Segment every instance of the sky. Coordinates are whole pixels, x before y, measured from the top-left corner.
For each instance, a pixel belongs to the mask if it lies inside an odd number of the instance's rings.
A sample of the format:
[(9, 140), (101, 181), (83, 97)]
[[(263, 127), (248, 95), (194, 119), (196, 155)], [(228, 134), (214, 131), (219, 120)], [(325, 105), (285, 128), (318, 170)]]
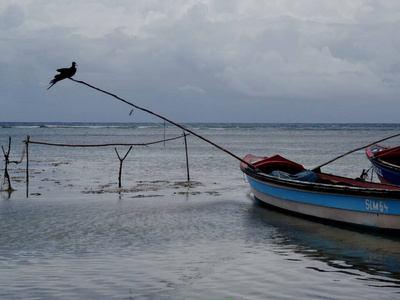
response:
[(154, 121), (154, 117), (139, 110), (130, 113), (131, 107), (109, 96), (76, 82), (66, 79), (47, 89), (58, 68), (69, 67), (74, 60), (78, 65), (74, 79), (86, 82), (176, 122), (307, 123), (398, 123), (400, 118), (400, 1), (396, 0), (267, 0), (125, 0), (46, 1), (42, 0), (0, 0), (0, 122), (139, 122)]

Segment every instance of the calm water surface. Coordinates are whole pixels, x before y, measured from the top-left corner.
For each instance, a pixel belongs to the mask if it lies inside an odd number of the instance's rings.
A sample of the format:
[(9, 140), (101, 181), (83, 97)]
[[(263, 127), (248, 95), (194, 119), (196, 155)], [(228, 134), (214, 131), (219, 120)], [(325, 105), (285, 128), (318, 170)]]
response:
[[(119, 162), (113, 147), (99, 148), (63, 148), (30, 144), (30, 182), (28, 192), (25, 183), (25, 163), (9, 166), (15, 193), (0, 192), (0, 298), (6, 299), (313, 299), (398, 299), (400, 295), (400, 237), (324, 224), (291, 216), (263, 207), (252, 198), (248, 184), (244, 181), (237, 160), (190, 135), (188, 139), (191, 184), (186, 184), (186, 166), (183, 140), (143, 147), (134, 147), (123, 164), (122, 189), (117, 188)], [(399, 124), (189, 124), (191, 129), (240, 156), (250, 153), (267, 156), (278, 153), (311, 168), (345, 152), (399, 132)], [(12, 159), (20, 159), (25, 135), (30, 135), (31, 140), (58, 143), (91, 144), (113, 142), (142, 143), (164, 139), (164, 127), (152, 124), (0, 124), (0, 145), (8, 146), (8, 136), (12, 137)], [(363, 168), (370, 168), (362, 150), (327, 166), (322, 170), (348, 176), (359, 176)], [(179, 136), (181, 131), (168, 126), (165, 137)], [(399, 145), (400, 139), (392, 139), (383, 144)], [(118, 151), (123, 154), (129, 149), (119, 146)], [(4, 161), (0, 161), (2, 181)]]

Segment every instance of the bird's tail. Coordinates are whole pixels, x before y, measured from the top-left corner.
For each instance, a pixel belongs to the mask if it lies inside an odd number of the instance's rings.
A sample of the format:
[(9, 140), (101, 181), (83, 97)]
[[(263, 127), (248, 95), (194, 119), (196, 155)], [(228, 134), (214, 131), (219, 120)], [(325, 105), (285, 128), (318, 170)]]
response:
[(50, 81), (50, 85), (47, 89), (47, 90), (51, 88), (57, 81), (55, 78), (54, 79)]

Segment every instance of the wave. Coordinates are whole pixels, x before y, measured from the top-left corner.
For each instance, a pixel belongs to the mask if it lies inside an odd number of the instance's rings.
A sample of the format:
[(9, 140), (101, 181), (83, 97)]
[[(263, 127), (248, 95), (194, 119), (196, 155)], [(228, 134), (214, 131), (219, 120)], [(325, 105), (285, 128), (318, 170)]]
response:
[(157, 124), (135, 123), (71, 123), (55, 123), (51, 122), (47, 123), (40, 123), (34, 122), (30, 123), (8, 122), (0, 123), (0, 128), (5, 128), (9, 129), (14, 128), (41, 128), (45, 129), (47, 128), (51, 129), (66, 128), (90, 128), (95, 129), (100, 128), (98, 129), (111, 128), (151, 128), (155, 127), (164, 126), (161, 124)]
[[(182, 123), (181, 125), (194, 130), (212, 130), (219, 131), (227, 129), (269, 129), (292, 130), (331, 130), (335, 131), (346, 130), (383, 130), (390, 129), (397, 130), (400, 128), (400, 124), (392, 123), (314, 123)], [(93, 129), (105, 129), (109, 128), (116, 129), (130, 129), (134, 128), (141, 129), (147, 129), (164, 127), (169, 128), (175, 127), (174, 125), (167, 123), (97, 123), (93, 122), (89, 123), (77, 122), (50, 122), (46, 123), (32, 122), (0, 122), (0, 129), (53, 129), (76, 129), (84, 128)]]
[(20, 126), (4, 125), (0, 125), (0, 128), (10, 129), (14, 128), (23, 129), (28, 128), (26, 129), (33, 128), (40, 128), (40, 126)]

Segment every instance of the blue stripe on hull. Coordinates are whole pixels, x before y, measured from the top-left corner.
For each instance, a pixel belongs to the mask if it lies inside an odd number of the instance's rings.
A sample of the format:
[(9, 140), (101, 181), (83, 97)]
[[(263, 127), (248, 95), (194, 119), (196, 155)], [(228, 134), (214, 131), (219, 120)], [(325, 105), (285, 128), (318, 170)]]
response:
[(321, 193), (315, 193), (308, 191), (303, 191), (273, 186), (263, 183), (248, 177), (248, 180), (251, 187), (265, 194), (278, 198), (296, 202), (310, 204), (325, 207), (340, 209), (379, 214), (400, 215), (400, 200), (393, 200), (370, 198), (341, 195), (336, 195)]

